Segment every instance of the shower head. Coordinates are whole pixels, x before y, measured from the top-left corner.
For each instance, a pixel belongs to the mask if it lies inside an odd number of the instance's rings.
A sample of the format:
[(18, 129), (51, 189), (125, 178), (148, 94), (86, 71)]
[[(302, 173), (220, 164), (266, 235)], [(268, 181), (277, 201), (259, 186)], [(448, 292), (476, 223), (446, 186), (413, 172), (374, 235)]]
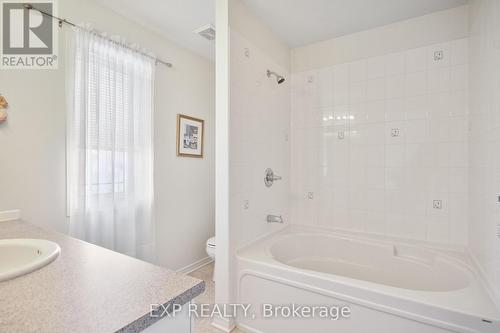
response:
[(278, 84), (283, 84), (281, 83), (285, 82), (285, 78), (284, 77), (280, 75), (275, 72), (268, 70), (267, 71), (267, 77), (270, 78), (271, 76), (275, 76)]

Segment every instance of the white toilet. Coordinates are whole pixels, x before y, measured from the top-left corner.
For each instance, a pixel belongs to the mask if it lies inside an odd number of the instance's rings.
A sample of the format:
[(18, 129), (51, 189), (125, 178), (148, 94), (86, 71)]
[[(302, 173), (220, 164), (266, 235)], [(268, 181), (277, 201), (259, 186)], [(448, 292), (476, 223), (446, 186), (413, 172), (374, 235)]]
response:
[[(207, 240), (206, 245), (206, 251), (209, 257), (215, 260), (216, 248), (215, 236)], [(213, 281), (215, 281), (215, 276), (214, 278), (215, 273), (214, 271), (212, 278)]]

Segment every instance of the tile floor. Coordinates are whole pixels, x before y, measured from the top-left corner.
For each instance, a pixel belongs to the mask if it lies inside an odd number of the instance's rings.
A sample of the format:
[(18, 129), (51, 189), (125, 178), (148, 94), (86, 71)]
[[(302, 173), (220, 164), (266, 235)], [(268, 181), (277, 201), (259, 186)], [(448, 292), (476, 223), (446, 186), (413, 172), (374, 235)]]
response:
[[(215, 295), (215, 285), (212, 279), (212, 275), (214, 267), (214, 263), (211, 263), (202, 267), (188, 275), (204, 280), (206, 284), (206, 289), (204, 293), (194, 299), (194, 302), (201, 304), (213, 304)], [(195, 333), (225, 333), (211, 325), (211, 319), (200, 318), (195, 320)], [(245, 333), (245, 332), (236, 328), (230, 333)]]

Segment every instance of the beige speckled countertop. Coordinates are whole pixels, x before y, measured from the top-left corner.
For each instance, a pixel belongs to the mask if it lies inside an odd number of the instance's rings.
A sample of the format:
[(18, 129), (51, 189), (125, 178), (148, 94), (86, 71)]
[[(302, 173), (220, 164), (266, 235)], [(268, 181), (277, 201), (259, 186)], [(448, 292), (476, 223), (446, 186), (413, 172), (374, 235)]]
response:
[(19, 221), (0, 222), (0, 239), (13, 238), (39, 238), (54, 241), (61, 247), (61, 254), (54, 262), (32, 273), (8, 281), (0, 282), (0, 332), (94, 332), (139, 332), (159, 319), (148, 316), (152, 304), (184, 304), (203, 292), (205, 287), (204, 282), (100, 247), (54, 232), (46, 231), (32, 225)]

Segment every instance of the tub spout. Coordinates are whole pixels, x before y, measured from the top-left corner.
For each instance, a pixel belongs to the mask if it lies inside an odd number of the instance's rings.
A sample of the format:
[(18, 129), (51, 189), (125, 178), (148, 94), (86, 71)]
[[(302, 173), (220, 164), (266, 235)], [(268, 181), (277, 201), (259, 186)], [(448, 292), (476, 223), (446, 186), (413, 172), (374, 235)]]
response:
[(283, 218), (280, 214), (280, 216), (274, 215), (267, 215), (267, 222), (270, 223), (283, 223)]

